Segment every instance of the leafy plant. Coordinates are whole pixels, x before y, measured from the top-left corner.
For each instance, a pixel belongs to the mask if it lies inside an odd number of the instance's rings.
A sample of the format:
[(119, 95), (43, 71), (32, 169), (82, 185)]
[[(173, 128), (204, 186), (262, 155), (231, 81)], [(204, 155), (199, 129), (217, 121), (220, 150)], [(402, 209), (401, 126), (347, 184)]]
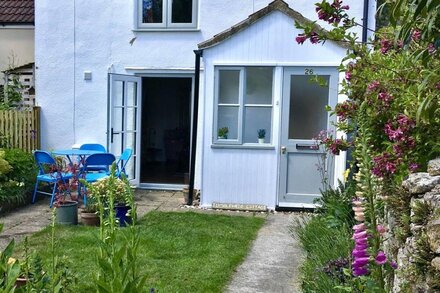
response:
[(229, 131), (228, 127), (221, 127), (223, 128), (219, 128), (218, 131), (218, 138), (227, 139), (227, 136)]
[[(11, 257), (15, 244), (14, 240), (11, 240), (4, 250), (0, 252), (0, 291), (6, 293), (15, 291), (15, 288), (14, 288), (16, 280), (20, 273), (20, 267), (19, 262)], [(4, 225), (0, 224), (0, 233), (3, 229), (3, 226)]]
[[(147, 276), (142, 276), (141, 273), (138, 260), (138, 254), (140, 238), (138, 229), (136, 226), (136, 207), (134, 201), (134, 195), (127, 179), (120, 180), (116, 175), (116, 165), (113, 164), (108, 178), (102, 188), (94, 184), (89, 184), (84, 182), (91, 193), (95, 195), (98, 204), (100, 220), (99, 254), (97, 261), (99, 265), (99, 269), (96, 275), (94, 284), (97, 292), (143, 292)], [(129, 214), (132, 220), (127, 232), (123, 233), (123, 241), (118, 243), (117, 238), (121, 232), (115, 212), (115, 208), (116, 200), (121, 192), (125, 195), (124, 199), (130, 206)], [(122, 186), (124, 190), (119, 190)], [(116, 182), (122, 182), (122, 184)]]
[(6, 109), (15, 108), (19, 106), (20, 106), (22, 99), (22, 92), (23, 88), (24, 88), (19, 79), (18, 76), (13, 74), (11, 77), (10, 81), (8, 83), (5, 87), (5, 89), (1, 95), (0, 93), (0, 109)]
[(264, 139), (266, 135), (266, 130), (264, 129), (259, 129), (257, 133), (258, 133), (258, 138), (260, 139)]

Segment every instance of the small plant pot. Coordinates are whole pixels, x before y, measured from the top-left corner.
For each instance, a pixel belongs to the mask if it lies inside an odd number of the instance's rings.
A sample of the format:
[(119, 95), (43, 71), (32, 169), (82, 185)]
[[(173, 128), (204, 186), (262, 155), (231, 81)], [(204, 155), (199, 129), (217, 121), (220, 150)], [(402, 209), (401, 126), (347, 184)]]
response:
[(265, 142), (265, 138), (258, 138), (258, 143), (260, 144), (264, 144)]
[(74, 201), (65, 201), (57, 207), (56, 219), (56, 223), (64, 225), (77, 225), (78, 223), (78, 202)]
[(132, 220), (131, 217), (127, 216), (127, 212), (129, 211), (130, 207), (125, 205), (120, 205), (116, 206), (115, 205), (116, 217), (118, 218), (120, 227), (124, 227), (130, 224), (131, 224)]
[(82, 222), (85, 226), (99, 226), (100, 222), (100, 220), (99, 215), (95, 213), (85, 212), (81, 212), (81, 216)]

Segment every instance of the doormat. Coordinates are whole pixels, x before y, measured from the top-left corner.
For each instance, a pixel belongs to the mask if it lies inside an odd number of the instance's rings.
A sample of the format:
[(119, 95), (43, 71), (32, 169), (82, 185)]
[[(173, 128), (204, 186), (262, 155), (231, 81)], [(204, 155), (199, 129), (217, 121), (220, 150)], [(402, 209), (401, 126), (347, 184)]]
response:
[(211, 205), (213, 209), (230, 210), (250, 211), (267, 211), (267, 206), (258, 204), (243, 204), (223, 203), (219, 203), (215, 202)]

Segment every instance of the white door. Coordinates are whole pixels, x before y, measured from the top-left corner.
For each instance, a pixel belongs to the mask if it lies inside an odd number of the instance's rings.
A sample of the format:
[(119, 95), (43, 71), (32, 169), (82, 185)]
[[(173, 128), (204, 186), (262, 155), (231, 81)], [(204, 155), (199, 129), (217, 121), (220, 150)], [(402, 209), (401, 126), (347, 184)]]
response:
[(110, 83), (109, 92), (110, 90), (109, 112), (108, 139), (109, 151), (119, 158), (120, 154), (127, 148), (132, 149), (132, 156), (127, 165), (126, 170), (128, 177), (133, 184), (139, 185), (139, 165), (140, 131), (141, 88), (142, 82), (141, 77), (117, 74), (110, 74)]
[[(309, 67), (305, 68), (298, 67), (294, 68), (286, 68), (284, 72), (282, 108), (280, 166), (280, 185), (278, 199), (278, 206), (283, 207), (314, 207), (313, 203), (316, 198), (320, 196), (320, 190), (323, 186), (323, 172), (326, 171), (329, 183), (333, 182), (333, 158), (327, 155), (322, 147), (318, 147), (315, 139), (321, 130), (330, 130), (334, 128), (330, 121), (334, 120), (325, 109), (326, 105), (334, 107), (337, 102), (338, 86), (338, 73), (336, 68)], [(321, 83), (312, 80), (317, 76)]]

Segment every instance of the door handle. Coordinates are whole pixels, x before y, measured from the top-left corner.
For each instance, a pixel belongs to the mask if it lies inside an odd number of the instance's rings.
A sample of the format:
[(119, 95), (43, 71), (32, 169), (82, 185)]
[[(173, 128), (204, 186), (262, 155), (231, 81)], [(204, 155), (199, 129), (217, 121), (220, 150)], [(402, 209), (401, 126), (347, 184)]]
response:
[(111, 140), (110, 138), (111, 143), (113, 143), (113, 139), (114, 135), (118, 135), (120, 133), (115, 133), (112, 127), (111, 129)]
[(281, 146), (281, 153), (284, 154), (285, 154), (287, 150), (286, 146)]

